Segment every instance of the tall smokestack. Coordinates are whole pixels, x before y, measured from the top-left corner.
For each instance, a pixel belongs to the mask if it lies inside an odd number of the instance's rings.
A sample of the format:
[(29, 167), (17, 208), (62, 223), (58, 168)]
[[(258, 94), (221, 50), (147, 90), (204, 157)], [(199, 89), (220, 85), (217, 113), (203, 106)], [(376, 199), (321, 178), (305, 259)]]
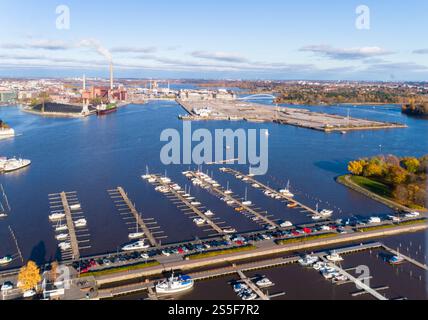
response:
[(113, 69), (113, 64), (114, 63), (110, 62), (110, 89), (113, 90), (114, 88), (114, 84)]
[(83, 75), (83, 89), (85, 92), (86, 88), (86, 75)]

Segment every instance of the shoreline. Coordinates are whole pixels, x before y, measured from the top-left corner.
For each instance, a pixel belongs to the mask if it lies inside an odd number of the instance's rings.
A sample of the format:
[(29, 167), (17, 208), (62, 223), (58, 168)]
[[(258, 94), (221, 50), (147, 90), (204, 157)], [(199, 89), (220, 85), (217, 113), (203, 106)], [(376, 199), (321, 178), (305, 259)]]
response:
[(404, 205), (398, 203), (393, 200), (388, 199), (370, 191), (360, 186), (351, 180), (352, 175), (348, 174), (347, 175), (343, 175), (336, 178), (336, 182), (345, 186), (352, 190), (364, 195), (391, 208), (395, 210), (401, 210), (411, 213), (409, 212), (417, 211), (428, 212), (428, 209), (423, 209), (415, 210), (417, 209), (412, 209)]

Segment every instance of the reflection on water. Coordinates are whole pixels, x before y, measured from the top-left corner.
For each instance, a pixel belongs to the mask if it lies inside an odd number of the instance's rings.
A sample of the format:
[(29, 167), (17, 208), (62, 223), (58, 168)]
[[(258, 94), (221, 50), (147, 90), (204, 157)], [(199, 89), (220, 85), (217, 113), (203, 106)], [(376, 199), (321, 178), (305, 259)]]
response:
[[(53, 232), (47, 217), (49, 213), (48, 194), (64, 191), (77, 191), (88, 222), (91, 238), (91, 248), (82, 254), (91, 254), (116, 251), (119, 246), (128, 241), (127, 237), (128, 231), (106, 190), (122, 185), (143, 215), (154, 218), (168, 237), (167, 243), (207, 236), (205, 232), (194, 225), (177, 207), (140, 178), (148, 164), (151, 172), (164, 173), (183, 186), (189, 186), (189, 181), (180, 173), (190, 166), (162, 166), (158, 156), (162, 145), (159, 141), (160, 133), (166, 128), (181, 129), (183, 123), (176, 118), (183, 112), (175, 102), (152, 102), (146, 105), (132, 105), (120, 109), (118, 113), (101, 118), (71, 119), (44, 118), (22, 112), (16, 107), (0, 107), (0, 118), (4, 119), (22, 135), (13, 139), (0, 142), (0, 155), (25, 157), (34, 161), (31, 167), (18, 173), (0, 176), (0, 181), (5, 187), (12, 209), (11, 215), (6, 219), (0, 221), (0, 256), (17, 252), (7, 226), (12, 226), (17, 236), (24, 257), (48, 261), (56, 258), (57, 250)], [(379, 145), (384, 153), (421, 156), (428, 150), (427, 132), (428, 122), (402, 115), (397, 107), (351, 107), (351, 116), (408, 123), (409, 129), (352, 132), (346, 135), (329, 134), (288, 126), (272, 124), (255, 124), (243, 122), (197, 122), (192, 124), (195, 130), (202, 127), (210, 129), (267, 128), (270, 134), (269, 174), (258, 179), (275, 188), (285, 187), (289, 180), (297, 199), (313, 207), (319, 202), (321, 208), (333, 208), (336, 218), (355, 215), (368, 216), (383, 213), (391, 213), (390, 209), (336, 183), (333, 179), (346, 171), (346, 164), (351, 159), (379, 154)], [(242, 232), (258, 228), (255, 224), (232, 210), (208, 192), (192, 187), (191, 193), (229, 225)], [(289, 209), (279, 202), (266, 197), (259, 191), (249, 188), (248, 198), (275, 217), (297, 223), (311, 221), (305, 215)], [(232, 176), (220, 173), (217, 166), (205, 167), (224, 187), (229, 182), (231, 187), (237, 194), (244, 196), (246, 186)], [(313, 107), (318, 111), (347, 114), (347, 107)], [(248, 168), (244, 166), (233, 167), (246, 173)]]

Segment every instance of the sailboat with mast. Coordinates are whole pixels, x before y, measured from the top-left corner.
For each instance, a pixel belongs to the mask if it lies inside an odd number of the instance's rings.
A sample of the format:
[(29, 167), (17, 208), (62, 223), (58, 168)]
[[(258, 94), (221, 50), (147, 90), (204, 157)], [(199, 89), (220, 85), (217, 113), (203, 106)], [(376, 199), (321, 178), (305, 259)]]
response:
[(139, 231), (140, 226), (139, 221), (140, 223), (141, 216), (139, 215), (136, 220), (136, 232), (132, 233), (130, 233), (128, 237), (129, 237), (130, 240), (139, 239), (143, 237), (144, 237), (145, 233)]
[(0, 192), (2, 193), (2, 197), (0, 200), (0, 218), (6, 218), (11, 210), (7, 197), (2, 184), (0, 184)]
[(248, 198), (248, 189), (246, 186), (245, 193), (245, 200), (242, 204), (245, 206), (249, 206), (252, 205), (252, 201), (249, 201)]

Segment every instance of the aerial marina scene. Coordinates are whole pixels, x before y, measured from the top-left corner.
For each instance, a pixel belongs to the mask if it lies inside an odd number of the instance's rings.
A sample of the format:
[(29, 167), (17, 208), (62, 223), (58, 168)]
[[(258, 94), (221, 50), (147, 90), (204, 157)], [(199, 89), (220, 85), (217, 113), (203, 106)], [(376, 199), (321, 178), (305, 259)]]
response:
[[(428, 144), (427, 135), (428, 65), (417, 71), (387, 70), (398, 73), (393, 77), (372, 71), (387, 65), (376, 65), (375, 57), (400, 58), (399, 48), (380, 50), (352, 45), (344, 50), (302, 42), (281, 46), (281, 50), (297, 50), (300, 64), (283, 66), (273, 55), (270, 63), (239, 56), (218, 40), (219, 52), (185, 42), (192, 50), (155, 44), (155, 36), (146, 40), (154, 46), (129, 47), (125, 39), (73, 39), (84, 36), (79, 29), (54, 29), (57, 15), (53, 15), (52, 39), (29, 40), (26, 44), (14, 43), (14, 37), (0, 38), (0, 54), (11, 54), (0, 66), (0, 301), (44, 300), (137, 301), (142, 305), (158, 301), (180, 303), (196, 301), (226, 301), (232, 304), (303, 300), (395, 301), (428, 299), (427, 219), (428, 209)], [(59, 56), (19, 60), (21, 51), (29, 49)], [(344, 63), (358, 63), (369, 69), (341, 72)], [(69, 12), (83, 12), (83, 3), (74, 0)], [(118, 10), (116, 3), (105, 7), (107, 17)], [(326, 69), (331, 63), (317, 66), (323, 58), (342, 67)], [(425, 5), (412, 5), (408, 11), (419, 11)], [(153, 62), (153, 66), (135, 63), (136, 59)], [(12, 16), (16, 9), (11, 4), (5, 8)], [(124, 16), (133, 16), (124, 3)], [(203, 14), (203, 3), (193, 9)], [(299, 5), (295, 5), (296, 14), (303, 14)], [(246, 45), (242, 52), (256, 52)], [(58, 12), (67, 14), (67, 6)], [(128, 5), (141, 6), (130, 0)], [(37, 26), (42, 31), (50, 27)]]

